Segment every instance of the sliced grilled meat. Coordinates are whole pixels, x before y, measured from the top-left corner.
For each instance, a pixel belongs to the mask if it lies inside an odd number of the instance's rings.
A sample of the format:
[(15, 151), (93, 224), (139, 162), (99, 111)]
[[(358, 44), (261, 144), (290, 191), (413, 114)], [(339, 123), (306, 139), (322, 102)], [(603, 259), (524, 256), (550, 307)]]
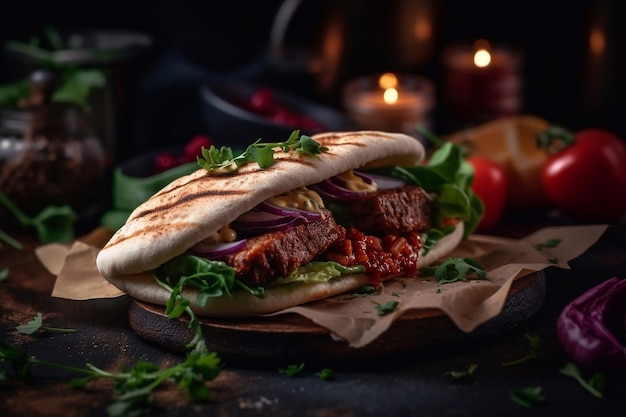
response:
[(273, 232), (247, 239), (247, 244), (245, 248), (233, 254), (225, 256), (221, 259), (234, 268), (238, 279), (248, 285), (255, 286), (261, 285), (277, 277), (285, 276), (292, 272), (298, 267), (309, 262), (336, 242), (344, 239), (346, 231), (343, 226), (338, 225), (333, 218), (329, 210), (323, 209), (323, 220), (298, 225), (288, 230)]
[(421, 232), (429, 229), (431, 225), (431, 220), (433, 213), (433, 207), (424, 190), (416, 186), (405, 186), (399, 189), (383, 190), (352, 199), (345, 204), (354, 226), (366, 234), (381, 236), (388, 234), (400, 235), (410, 232)]

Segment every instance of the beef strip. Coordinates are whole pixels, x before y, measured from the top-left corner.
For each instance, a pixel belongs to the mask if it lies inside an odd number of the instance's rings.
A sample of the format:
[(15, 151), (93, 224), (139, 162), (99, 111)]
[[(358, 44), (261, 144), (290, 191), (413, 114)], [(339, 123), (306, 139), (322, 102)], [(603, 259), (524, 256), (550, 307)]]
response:
[(300, 224), (287, 230), (274, 232), (254, 237), (248, 238), (246, 247), (240, 251), (223, 257), (222, 260), (235, 269), (237, 278), (248, 285), (255, 286), (261, 285), (276, 277), (285, 276), (294, 271), (297, 267), (309, 262), (336, 242), (345, 239), (345, 229), (336, 223), (329, 210), (323, 209), (323, 220)]
[(400, 189), (381, 190), (375, 193), (371, 193), (351, 200), (345, 204), (355, 227), (365, 233), (380, 236), (387, 234), (400, 235), (410, 232), (422, 232), (428, 230), (431, 226), (431, 221), (433, 214), (433, 206), (425, 192), (422, 188), (415, 186), (405, 186)]

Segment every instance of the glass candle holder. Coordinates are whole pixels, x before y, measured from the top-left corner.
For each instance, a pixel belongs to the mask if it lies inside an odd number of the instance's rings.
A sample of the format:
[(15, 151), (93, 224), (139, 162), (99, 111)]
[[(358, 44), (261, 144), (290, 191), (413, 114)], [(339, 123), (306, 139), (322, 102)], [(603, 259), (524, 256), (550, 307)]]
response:
[(518, 113), (522, 106), (521, 91), (521, 78), (520, 74), (521, 58), (519, 51), (509, 45), (492, 45), (483, 39), (472, 43), (466, 42), (451, 45), (444, 49), (443, 56), (444, 80), (444, 106), (453, 127), (459, 127), (468, 123), (481, 122), (500, 117)]
[(411, 74), (402, 74), (385, 73), (362, 76), (349, 81), (344, 87), (344, 106), (349, 116), (358, 128), (366, 130), (375, 130), (413, 134), (420, 126), (431, 130), (431, 112), (435, 104), (435, 90), (434, 83), (425, 77)]

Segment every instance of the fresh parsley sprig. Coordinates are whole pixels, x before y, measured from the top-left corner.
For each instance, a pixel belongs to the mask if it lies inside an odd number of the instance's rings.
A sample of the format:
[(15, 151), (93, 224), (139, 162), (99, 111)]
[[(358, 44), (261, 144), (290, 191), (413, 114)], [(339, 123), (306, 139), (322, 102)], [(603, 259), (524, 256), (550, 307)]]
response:
[[(57, 368), (85, 375), (71, 380), (69, 385), (75, 388), (85, 388), (90, 381), (104, 378), (115, 381), (115, 388), (116, 400), (107, 408), (107, 412), (110, 417), (119, 417), (131, 415), (138, 416), (146, 414), (151, 410), (154, 403), (153, 393), (157, 387), (169, 380), (176, 382), (178, 387), (185, 392), (191, 400), (205, 400), (210, 398), (211, 392), (205, 381), (213, 379), (219, 374), (222, 368), (221, 361), (215, 352), (209, 352), (204, 343), (197, 343), (194, 349), (187, 354), (186, 360), (172, 367), (160, 369), (154, 364), (144, 361), (140, 361), (126, 371), (114, 372), (108, 372), (88, 363), (85, 368), (80, 368), (30, 357), (27, 353), (5, 342), (0, 339), (0, 363), (7, 362), (13, 365), (13, 370), (19, 377), (24, 378), (29, 376), (30, 366), (39, 365)], [(2, 368), (0, 372), (0, 381), (9, 379), (9, 373)]]
[[(29, 377), (29, 368), (34, 365), (41, 365), (63, 369), (85, 375), (71, 380), (69, 385), (75, 388), (85, 388), (90, 381), (105, 378), (115, 381), (115, 401), (106, 409), (109, 417), (141, 416), (150, 412), (154, 404), (154, 391), (166, 381), (174, 381), (180, 390), (184, 391), (190, 400), (209, 400), (212, 392), (205, 382), (218, 376), (223, 367), (220, 357), (215, 353), (208, 350), (198, 318), (189, 306), (189, 302), (180, 296), (180, 289), (176, 291), (166, 283), (156, 278), (158, 283), (170, 292), (170, 299), (165, 310), (169, 317), (178, 317), (184, 313), (188, 314), (190, 318), (189, 328), (194, 332), (194, 338), (187, 346), (191, 350), (187, 353), (185, 361), (173, 366), (163, 369), (149, 362), (139, 361), (129, 369), (116, 372), (109, 372), (88, 363), (84, 369), (29, 357), (27, 353), (5, 342), (0, 339), (0, 365), (6, 362), (12, 365), (14, 373), (21, 378)], [(35, 332), (39, 327), (41, 317), (39, 313), (25, 330)], [(7, 380), (10, 374), (0, 366), (0, 380)]]
[(603, 393), (606, 383), (606, 379), (603, 373), (596, 372), (588, 379), (584, 378), (579, 368), (573, 362), (568, 362), (564, 367), (559, 370), (560, 373), (564, 375), (572, 378), (575, 380), (590, 393), (597, 398), (603, 398)]
[(452, 257), (448, 258), (438, 265), (424, 268), (420, 270), (421, 275), (425, 277), (434, 275), (434, 277), (439, 284), (450, 283), (460, 281), (467, 281), (471, 275), (477, 279), (486, 279), (487, 273), (482, 265), (473, 258), (464, 258)]
[(223, 146), (219, 148), (213, 145), (208, 149), (202, 147), (201, 152), (202, 156), (197, 157), (198, 164), (209, 172), (216, 173), (227, 173), (236, 171), (239, 167), (245, 164), (255, 162), (263, 169), (267, 168), (274, 163), (275, 148), (279, 148), (284, 152), (289, 152), (293, 151), (301, 155), (312, 157), (318, 157), (319, 154), (328, 150), (328, 149), (307, 135), (300, 135), (300, 130), (294, 130), (291, 134), (287, 141), (280, 142), (264, 143), (259, 139), (247, 147), (242, 153), (235, 155), (233, 151), (230, 147)]

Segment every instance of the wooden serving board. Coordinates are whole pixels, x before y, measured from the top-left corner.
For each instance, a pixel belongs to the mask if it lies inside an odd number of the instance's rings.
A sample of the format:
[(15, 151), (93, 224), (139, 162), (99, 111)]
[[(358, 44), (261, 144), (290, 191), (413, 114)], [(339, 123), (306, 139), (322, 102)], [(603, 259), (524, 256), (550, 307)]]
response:
[[(449, 348), (455, 344), (461, 346), (495, 337), (526, 323), (539, 311), (545, 299), (545, 277), (540, 271), (522, 277), (514, 281), (502, 312), (470, 333), (461, 332), (446, 314), (436, 309), (410, 310), (400, 316), (382, 336), (364, 347), (352, 348), (346, 342), (334, 340), (328, 330), (297, 314), (287, 314), (269, 317), (256, 317), (244, 319), (225, 319), (199, 318), (209, 350), (217, 352), (222, 358), (230, 363), (251, 364), (269, 361), (273, 363), (316, 362), (327, 364), (338, 362), (347, 363), (431, 349)], [(129, 319), (131, 327), (140, 337), (166, 349), (181, 353), (186, 351), (185, 345), (192, 339), (193, 333), (189, 330), (187, 316), (172, 320), (165, 315), (163, 307), (133, 299), (129, 309)]]

